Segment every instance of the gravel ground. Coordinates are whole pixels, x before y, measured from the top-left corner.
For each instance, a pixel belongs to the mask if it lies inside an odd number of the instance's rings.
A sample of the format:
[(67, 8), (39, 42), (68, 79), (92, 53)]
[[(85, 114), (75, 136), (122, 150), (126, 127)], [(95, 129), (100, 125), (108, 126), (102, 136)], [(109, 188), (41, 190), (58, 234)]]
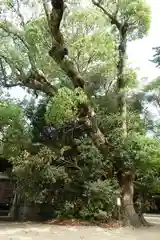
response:
[(73, 227), (59, 226), (42, 224), (24, 223), (20, 223), (0, 222), (0, 240), (49, 240), (53, 239), (58, 240), (81, 240), (79, 239), (89, 240), (142, 240), (142, 238), (146, 240), (160, 240), (160, 224), (158, 223), (153, 227), (148, 228), (134, 229), (126, 228), (114, 229), (110, 230), (97, 227)]

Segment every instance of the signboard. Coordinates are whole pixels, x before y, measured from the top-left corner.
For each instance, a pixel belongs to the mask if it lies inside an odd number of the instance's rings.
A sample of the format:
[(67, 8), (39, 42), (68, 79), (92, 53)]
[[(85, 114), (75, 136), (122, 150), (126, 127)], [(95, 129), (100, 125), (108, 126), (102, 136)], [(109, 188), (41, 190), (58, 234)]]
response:
[(117, 206), (121, 206), (121, 199), (119, 198), (117, 198)]

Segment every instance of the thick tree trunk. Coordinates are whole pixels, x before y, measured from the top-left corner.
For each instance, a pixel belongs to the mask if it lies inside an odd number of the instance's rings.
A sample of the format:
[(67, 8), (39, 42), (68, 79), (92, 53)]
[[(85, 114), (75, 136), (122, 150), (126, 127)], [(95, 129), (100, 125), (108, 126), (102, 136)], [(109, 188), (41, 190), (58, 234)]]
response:
[[(127, 137), (127, 113), (126, 94), (125, 95), (126, 88), (126, 80), (124, 77), (124, 72), (126, 64), (126, 60), (127, 36), (127, 29), (125, 23), (119, 30), (120, 35), (119, 52), (119, 59), (117, 67), (117, 102), (119, 109), (120, 116), (121, 116), (123, 140)], [(130, 225), (134, 227), (140, 227), (142, 224), (138, 215), (135, 210), (133, 201), (134, 189), (134, 183), (135, 175), (133, 169), (131, 169), (128, 171), (124, 170), (123, 174), (122, 175), (122, 183), (121, 187), (122, 195), (122, 204), (123, 224), (129, 226)]]
[[(119, 111), (120, 116), (121, 116), (123, 140), (124, 138), (124, 141), (127, 136), (127, 108), (125, 90), (126, 84), (126, 80), (124, 77), (124, 72), (126, 64), (126, 56), (127, 40), (128, 22), (124, 22), (124, 23), (119, 22), (116, 16), (117, 15), (113, 15), (102, 6), (100, 2), (92, 0), (93, 4), (99, 8), (111, 21), (111, 24), (116, 26), (117, 30), (118, 30), (120, 39), (119, 44), (118, 52), (119, 54), (119, 58), (117, 66), (117, 103)], [(122, 210), (124, 214), (124, 221), (125, 225), (131, 225), (136, 227), (141, 226), (141, 222), (142, 222), (139, 217), (135, 211), (133, 202), (134, 186), (134, 174), (132, 170), (131, 170), (127, 173), (124, 169), (124, 171), (121, 177), (122, 183), (120, 183), (121, 188), (122, 192), (122, 198), (123, 208)]]
[(138, 227), (142, 226), (142, 223), (139, 217), (134, 208), (133, 198), (134, 192), (134, 180), (135, 176), (134, 172), (133, 172), (129, 170), (124, 173), (123, 172), (122, 179), (122, 183), (121, 187), (122, 191), (122, 208), (123, 224), (126, 226), (130, 226), (130, 225), (134, 227)]
[(142, 213), (140, 216), (139, 214), (139, 218), (141, 223), (144, 227), (148, 227), (152, 226), (152, 224), (146, 221), (146, 220), (143, 215)]
[[(60, 30), (60, 25), (65, 7), (64, 2), (64, 0), (58, 0), (60, 1), (53, 0), (52, 2), (51, 0), (52, 6), (52, 10), (50, 14), (47, 13), (47, 9), (44, 3), (44, 6), (48, 23), (48, 25), (50, 29), (52, 40), (52, 47), (49, 52), (49, 54), (59, 66), (66, 74), (71, 80), (75, 88), (80, 88), (84, 90), (85, 81), (81, 75), (79, 73), (76, 68), (74, 63), (69, 59), (68, 55), (68, 51), (64, 41), (63, 36)], [(81, 117), (82, 122), (85, 124), (88, 129), (89, 134), (93, 142), (103, 155), (105, 159), (106, 158), (108, 153), (108, 143), (104, 135), (99, 128), (97, 122), (96, 118), (96, 114), (93, 108), (91, 108), (89, 104), (86, 104), (85, 108), (86, 106), (87, 111), (85, 114), (85, 116)]]
[(145, 213), (146, 209), (145, 202), (145, 198), (143, 194), (142, 194), (139, 199), (140, 201), (140, 205), (137, 212), (138, 212), (139, 217), (141, 222), (143, 226), (148, 227), (153, 225), (151, 224), (150, 223), (145, 220), (147, 219), (145, 219), (143, 214)]

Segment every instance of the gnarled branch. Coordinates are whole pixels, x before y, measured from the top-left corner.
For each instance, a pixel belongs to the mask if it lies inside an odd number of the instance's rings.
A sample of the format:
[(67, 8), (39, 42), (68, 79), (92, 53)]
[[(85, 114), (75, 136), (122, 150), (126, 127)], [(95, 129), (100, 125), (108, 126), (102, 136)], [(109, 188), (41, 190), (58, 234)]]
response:
[[(52, 42), (52, 48), (49, 52), (49, 54), (57, 63), (60, 67), (67, 75), (71, 80), (75, 88), (79, 87), (83, 89), (84, 91), (84, 86), (85, 82), (83, 78), (79, 73), (76, 68), (74, 62), (71, 61), (68, 56), (67, 57), (65, 53), (66, 45), (65, 47), (63, 36), (59, 29), (61, 21), (63, 16), (64, 10), (64, 1), (62, 0), (53, 0), (51, 1), (52, 5), (52, 8), (49, 26), (52, 34), (53, 39)], [(91, 108), (89, 104), (86, 104), (86, 108), (87, 110), (86, 115), (82, 117), (82, 121), (87, 128), (89, 132), (89, 134), (92, 140), (97, 147), (106, 159), (109, 149), (109, 144), (107, 140), (103, 134), (100, 130), (97, 123), (96, 115), (94, 111), (95, 110)]]
[(52, 36), (52, 48), (49, 52), (49, 54), (58, 64), (61, 68), (67, 75), (72, 81), (73, 84), (75, 88), (78, 87), (84, 88), (84, 84), (85, 82), (78, 72), (78, 71), (75, 65), (68, 57), (68, 51), (65, 45), (63, 36), (60, 30), (60, 26), (63, 15), (65, 8), (64, 1), (62, 0), (53, 0), (51, 1), (52, 5), (52, 10), (50, 15), (49, 24), (50, 29)]
[(36, 90), (43, 92), (47, 95), (53, 96), (57, 91), (57, 88), (50, 83), (45, 77), (43, 74), (37, 71), (32, 71), (30, 72), (29, 73), (27, 77), (26, 75), (26, 77), (23, 81), (24, 86), (25, 86), (31, 89)]
[(3, 61), (1, 60), (3, 59), (13, 71), (13, 66), (10, 65), (12, 64), (5, 56), (1, 56), (0, 61), (0, 65), (3, 78), (3, 83), (2, 81), (3, 86), (9, 88), (18, 86), (23, 87), (21, 86), (27, 87), (31, 89), (43, 92), (48, 95), (52, 95), (52, 96), (57, 92), (57, 88), (50, 83), (41, 72), (37, 71), (32, 71), (32, 70), (26, 75), (23, 71), (23, 70), (16, 67), (15, 66), (15, 71), (12, 73), (15, 74), (18, 81), (15, 83), (8, 83), (7, 81), (7, 77)]

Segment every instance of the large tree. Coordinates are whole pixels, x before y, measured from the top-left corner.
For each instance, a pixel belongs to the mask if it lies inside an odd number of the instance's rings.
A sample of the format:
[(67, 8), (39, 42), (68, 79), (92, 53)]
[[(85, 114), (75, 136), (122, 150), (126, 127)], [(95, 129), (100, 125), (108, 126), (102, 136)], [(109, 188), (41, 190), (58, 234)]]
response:
[[(117, 74), (117, 105), (118, 105), (122, 123), (122, 130), (123, 140), (125, 141), (127, 134), (127, 105), (126, 96), (127, 80), (125, 75), (127, 64), (126, 60), (127, 58), (127, 41), (130, 41), (134, 39), (143, 37), (147, 32), (149, 28), (150, 18), (150, 11), (148, 6), (145, 1), (122, 1), (110, 1), (92, 0), (93, 4), (99, 8), (103, 13), (107, 17), (110, 19), (111, 25), (113, 25), (116, 32), (116, 36), (118, 51)], [(134, 190), (135, 168), (128, 168), (126, 169), (124, 164), (124, 167), (121, 178), (122, 196), (122, 202), (124, 210), (124, 216), (127, 222), (129, 220), (134, 225), (139, 225), (141, 224), (138, 219), (134, 210), (133, 202)]]
[[(66, 7), (63, 0), (53, 0), (48, 3), (45, 0), (40, 6), (38, 15), (26, 20), (26, 16), (21, 14), (21, 10), (19, 0), (15, 3), (9, 2), (8, 8), (3, 14), (0, 26), (2, 37), (0, 41), (2, 47), (0, 53), (2, 80), (1, 82), (4, 87), (10, 87), (19, 86), (26, 87), (35, 91), (39, 91), (48, 96), (50, 100), (47, 108), (46, 119), (49, 124), (57, 123), (62, 125), (70, 120), (78, 122), (85, 126), (85, 130), (101, 153), (107, 161), (109, 153), (114, 151), (114, 145), (109, 142), (103, 130), (103, 125), (100, 129), (97, 119), (95, 105), (91, 94), (86, 85), (94, 83), (92, 73), (102, 72), (104, 68), (110, 68), (108, 76), (105, 71), (105, 77), (111, 77), (112, 81), (104, 84), (102, 88), (103, 92), (116, 81), (116, 90), (114, 93), (117, 99), (118, 107), (121, 119), (121, 131), (123, 134), (123, 141), (125, 141), (127, 134), (127, 111), (126, 96), (127, 78), (126, 71), (127, 67), (126, 63), (126, 58), (127, 40), (132, 40), (138, 37), (143, 37), (147, 32), (149, 25), (149, 8), (144, 1), (92, 1), (94, 5), (102, 11), (107, 20), (94, 9), (95, 14), (94, 25), (90, 18), (86, 21), (85, 32), (81, 31), (83, 23), (82, 21), (73, 22), (71, 17), (71, 21), (65, 21), (63, 28), (62, 21), (65, 14)], [(124, 169), (121, 175), (122, 200), (126, 218), (134, 225), (140, 225), (133, 206), (134, 182), (135, 173), (134, 168)], [(90, 52), (86, 52), (87, 46), (86, 42), (90, 39), (93, 44), (96, 38), (97, 45), (95, 50), (90, 47)], [(65, 79), (66, 84), (70, 78), (72, 85), (70, 83), (68, 88), (62, 88), (58, 89), (57, 85), (61, 83), (60, 79)], [(8, 12), (18, 16), (16, 23), (18, 27), (9, 20)], [(75, 35), (70, 39), (70, 31), (65, 29), (66, 24), (72, 23), (72, 34), (75, 30)], [(108, 164), (107, 174), (111, 177), (113, 173), (112, 164), (112, 160)], [(82, 38), (77, 40), (78, 30), (83, 34)], [(84, 14), (78, 11), (77, 16), (83, 16)], [(99, 27), (98, 20), (103, 24)], [(70, 51), (68, 44), (73, 46)], [(112, 50), (117, 46), (117, 51)], [(103, 54), (99, 49), (103, 48)], [(72, 61), (74, 60), (76, 51), (76, 61)], [(96, 74), (95, 79), (99, 79)], [(109, 42), (109, 36), (112, 36)], [(87, 37), (83, 36), (87, 33)], [(44, 14), (40, 15), (41, 11)], [(68, 17), (70, 19), (70, 12)], [(58, 84), (56, 82), (58, 77)]]

